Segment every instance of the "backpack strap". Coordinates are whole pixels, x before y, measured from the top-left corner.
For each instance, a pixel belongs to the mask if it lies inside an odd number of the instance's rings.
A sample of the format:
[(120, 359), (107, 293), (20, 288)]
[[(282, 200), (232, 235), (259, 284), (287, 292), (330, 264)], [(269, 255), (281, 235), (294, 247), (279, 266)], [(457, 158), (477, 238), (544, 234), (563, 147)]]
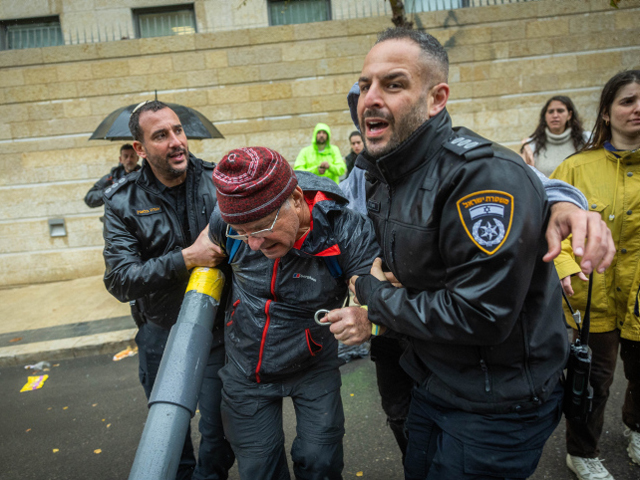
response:
[(343, 276), (343, 272), (336, 257), (334, 256), (329, 256), (327, 257), (323, 257), (326, 264), (333, 278), (339, 278)]
[(231, 238), (227, 237), (225, 247), (226, 251), (228, 255), (228, 263), (230, 263), (237, 252), (242, 242), (241, 240)]

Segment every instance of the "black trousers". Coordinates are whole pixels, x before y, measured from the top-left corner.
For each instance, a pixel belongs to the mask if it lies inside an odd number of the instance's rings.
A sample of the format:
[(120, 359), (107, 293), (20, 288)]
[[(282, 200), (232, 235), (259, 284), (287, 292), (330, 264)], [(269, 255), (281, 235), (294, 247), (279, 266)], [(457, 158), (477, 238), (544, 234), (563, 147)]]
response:
[(411, 401), (411, 393), (415, 383), (400, 365), (399, 360), (405, 348), (397, 338), (381, 336), (371, 338), (371, 358), (375, 363), (378, 388), (381, 398), (382, 407), (387, 417), (387, 422), (393, 433), (401, 451), (404, 463), (407, 446), (407, 440), (405, 425)]
[(407, 427), (409, 443), (405, 463), (405, 480), (506, 480), (525, 479), (534, 473), (546, 441), (553, 432), (560, 420), (563, 389), (559, 383), (545, 403), (538, 407), (524, 412), (492, 414), (479, 414), (455, 409), (431, 394), (422, 386), (414, 389)]
[(340, 372), (337, 366), (319, 364), (280, 380), (258, 384), (250, 380), (230, 361), (220, 372), (223, 383), (222, 416), (225, 431), (237, 458), (239, 474), (242, 480), (289, 480), (290, 476), (285, 452), (282, 419), (282, 399), (289, 396), (293, 402), (296, 418), (296, 435), (291, 448), (294, 474), (297, 479), (314, 480), (342, 480), (344, 416), (340, 393), (341, 381)]

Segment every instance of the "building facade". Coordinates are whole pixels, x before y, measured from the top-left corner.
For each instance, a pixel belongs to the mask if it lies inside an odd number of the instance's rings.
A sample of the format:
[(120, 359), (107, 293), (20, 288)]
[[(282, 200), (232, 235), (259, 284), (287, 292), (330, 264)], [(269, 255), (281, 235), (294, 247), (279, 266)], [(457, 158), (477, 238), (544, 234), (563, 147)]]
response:
[[(200, 0), (190, 3), (181, 24), (162, 23), (171, 0), (32, 0), (28, 2), (0, 0), (0, 22), (5, 30), (0, 59), (0, 286), (56, 281), (100, 274), (103, 270), (101, 209), (89, 210), (82, 200), (91, 185), (117, 163), (119, 143), (87, 140), (99, 123), (116, 108), (153, 98), (155, 90), (160, 100), (191, 106), (208, 117), (225, 136), (223, 140), (190, 141), (191, 151), (206, 160), (217, 161), (230, 149), (248, 145), (264, 145), (278, 150), (292, 163), (300, 149), (310, 143), (312, 129), (317, 122), (329, 123), (335, 143), (348, 154), (348, 133), (353, 130), (346, 102), (346, 93), (358, 77), (365, 56), (380, 31), (393, 25), (382, 1), (379, 10), (362, 10), (377, 3), (344, 1), (344, 5), (361, 6), (360, 13), (350, 13), (347, 19), (339, 19), (340, 0), (329, 2), (329, 20), (269, 26), (275, 14), (269, 12), (270, 3), (263, 0)], [(591, 129), (601, 88), (609, 77), (624, 68), (640, 68), (640, 0), (624, 0), (619, 10), (611, 8), (608, 0), (542, 0), (411, 13), (415, 25), (433, 34), (446, 46), (451, 60), (450, 79), (452, 95), (449, 108), (454, 121), (513, 148), (535, 128), (541, 106), (552, 95), (560, 93), (571, 96), (585, 120), (585, 126)], [(26, 38), (21, 49), (16, 43), (25, 29), (23, 19), (37, 19), (44, 25), (39, 37)], [(50, 19), (59, 18), (60, 37), (50, 32), (47, 45), (62, 42), (56, 46), (37, 46), (52, 28)], [(128, 24), (130, 30), (107, 27), (102, 33), (86, 36), (90, 26)], [(191, 11), (193, 26), (184, 20)], [(428, 10), (430, 5), (414, 8)]]

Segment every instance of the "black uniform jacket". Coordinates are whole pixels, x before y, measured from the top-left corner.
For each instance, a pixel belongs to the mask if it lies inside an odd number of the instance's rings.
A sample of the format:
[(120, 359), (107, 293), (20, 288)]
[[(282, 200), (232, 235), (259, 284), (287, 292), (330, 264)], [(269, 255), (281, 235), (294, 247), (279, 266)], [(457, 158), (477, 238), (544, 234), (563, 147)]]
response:
[[(338, 342), (327, 326), (315, 324), (314, 315), (318, 309), (339, 309), (348, 293), (347, 282), (351, 276), (369, 273), (373, 261), (380, 253), (371, 222), (368, 218), (346, 207), (346, 201), (335, 182), (308, 172), (296, 171), (296, 176), (311, 210), (312, 222), (310, 231), (295, 243), (292, 249), (282, 258), (271, 260), (259, 251), (253, 251), (243, 241), (229, 262), (233, 272), (233, 281), (226, 319), (225, 334), (225, 348), (229, 359), (251, 380), (259, 383), (273, 381), (296, 372), (300, 372), (319, 362), (339, 364), (337, 353)], [(224, 247), (227, 243), (225, 224), (217, 208), (210, 219), (210, 236), (213, 242)], [(336, 276), (330, 270), (336, 261), (342, 274)]]
[(479, 412), (517, 411), (538, 405), (546, 399), (557, 384), (568, 355), (568, 340), (562, 315), (560, 283), (553, 264), (541, 261), (547, 249), (545, 234), (549, 211), (544, 189), (535, 174), (516, 154), (465, 129), (452, 129), (449, 114), (444, 110), (426, 122), (394, 151), (376, 161), (360, 155), (356, 164), (367, 170), (367, 206), (387, 265), (405, 288), (396, 288), (369, 275), (359, 278), (356, 284), (358, 300), (369, 306), (369, 319), (407, 336), (411, 344), (403, 359), (403, 366), (431, 392), (456, 408)]
[[(101, 207), (104, 203), (103, 197), (104, 190), (119, 181), (127, 175), (123, 165), (119, 165), (112, 168), (109, 174), (104, 176), (96, 182), (92, 188), (88, 191), (84, 199), (85, 203), (91, 208)], [(140, 166), (136, 166), (135, 171), (139, 170)]]
[[(146, 160), (140, 170), (125, 177), (125, 181), (109, 188), (105, 193), (104, 237), (105, 241), (104, 256), (106, 267), (104, 281), (108, 291), (121, 301), (136, 300), (145, 320), (168, 329), (176, 322), (189, 277), (181, 251), (194, 243), (198, 235), (206, 226), (216, 203), (215, 188), (211, 178), (215, 164), (204, 162), (190, 154), (186, 182), (186, 206), (190, 231), (188, 236), (173, 206), (165, 200), (158, 188), (156, 180)], [(219, 307), (218, 318), (223, 319), (223, 308)]]

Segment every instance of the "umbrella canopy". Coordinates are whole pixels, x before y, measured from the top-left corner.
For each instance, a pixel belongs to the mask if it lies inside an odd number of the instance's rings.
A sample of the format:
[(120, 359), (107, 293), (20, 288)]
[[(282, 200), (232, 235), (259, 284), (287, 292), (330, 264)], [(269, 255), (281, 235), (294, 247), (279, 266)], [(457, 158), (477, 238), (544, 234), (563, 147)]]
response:
[[(224, 138), (223, 136), (211, 122), (206, 117), (196, 110), (181, 105), (170, 103), (166, 103), (178, 116), (183, 126), (186, 135), (188, 139)], [(89, 140), (134, 140), (128, 126), (129, 117), (138, 104), (133, 104), (118, 109), (111, 113), (104, 119), (93, 133)]]

